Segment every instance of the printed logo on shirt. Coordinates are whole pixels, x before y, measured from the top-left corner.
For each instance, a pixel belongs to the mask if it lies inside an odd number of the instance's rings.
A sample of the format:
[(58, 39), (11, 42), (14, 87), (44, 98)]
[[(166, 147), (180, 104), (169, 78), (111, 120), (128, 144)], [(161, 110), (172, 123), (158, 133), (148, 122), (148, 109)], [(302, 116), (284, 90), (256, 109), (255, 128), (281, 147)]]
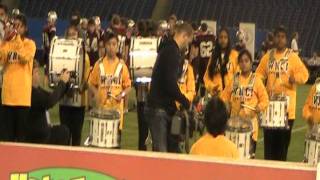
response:
[(112, 75), (108, 75), (101, 77), (101, 85), (104, 86), (120, 85), (121, 83), (121, 79), (120, 77), (116, 77)]
[(8, 51), (7, 58), (7, 59), (9, 63), (17, 63), (18, 61), (18, 56), (17, 52), (10, 51), (9, 53)]
[(235, 87), (232, 92), (234, 98), (238, 100), (239, 99), (244, 98), (241, 100), (250, 100), (252, 98), (253, 94), (253, 87), (245, 86), (247, 87)]
[(315, 96), (313, 96), (312, 106), (315, 108), (320, 109), (320, 94), (317, 93)]
[(274, 73), (284, 74), (288, 72), (288, 62), (287, 60), (283, 60), (278, 62), (274, 61), (269, 61), (269, 65), (268, 67), (269, 73), (271, 73), (276, 74)]

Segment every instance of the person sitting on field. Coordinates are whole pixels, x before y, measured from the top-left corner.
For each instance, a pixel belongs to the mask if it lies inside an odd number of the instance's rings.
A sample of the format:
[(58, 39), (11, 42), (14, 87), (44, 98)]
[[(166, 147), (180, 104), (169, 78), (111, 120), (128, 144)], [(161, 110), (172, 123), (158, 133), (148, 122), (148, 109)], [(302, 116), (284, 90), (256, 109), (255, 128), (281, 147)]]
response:
[(205, 110), (204, 119), (206, 128), (208, 133), (202, 137), (193, 145), (191, 149), (190, 154), (197, 155), (204, 155), (209, 156), (222, 157), (238, 159), (239, 157), (239, 153), (235, 144), (229, 140), (224, 136), (225, 130), (227, 125), (228, 115), (226, 107), (223, 101), (217, 97), (213, 97), (208, 103)]
[(69, 72), (62, 72), (60, 76), (60, 80), (56, 88), (51, 93), (47, 91), (40, 87), (40, 71), (38, 63), (35, 61), (33, 65), (32, 81), (32, 85), (31, 106), (29, 114), (26, 125), (27, 125), (26, 141), (32, 143), (51, 144), (64, 145), (68, 145), (68, 141), (70, 134), (69, 130), (66, 126), (62, 125), (51, 125), (48, 114), (48, 110), (56, 105), (66, 92), (67, 88), (66, 84), (69, 80), (70, 76)]

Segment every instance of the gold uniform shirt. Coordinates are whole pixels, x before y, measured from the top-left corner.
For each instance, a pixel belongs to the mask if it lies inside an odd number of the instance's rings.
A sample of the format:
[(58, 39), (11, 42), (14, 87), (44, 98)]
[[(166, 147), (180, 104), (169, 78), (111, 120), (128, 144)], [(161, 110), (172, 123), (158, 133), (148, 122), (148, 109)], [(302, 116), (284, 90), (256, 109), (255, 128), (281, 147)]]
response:
[[(269, 63), (270, 59), (270, 55), (271, 51), (268, 51), (262, 58), (259, 65), (256, 70), (257, 77), (261, 78), (264, 82), (266, 79), (266, 88), (269, 95), (272, 92), (276, 94), (280, 94), (282, 92), (289, 97), (288, 116), (289, 120), (295, 119), (296, 105), (296, 90), (297, 84), (303, 84), (309, 79), (309, 74), (307, 69), (299, 57), (296, 53), (290, 53), (288, 57), (288, 61), (284, 62), (280, 62), (281, 59), (285, 57), (286, 51), (282, 53), (274, 52), (275, 63)], [(295, 78), (296, 83), (294, 84), (289, 83), (289, 77), (292, 76)], [(279, 78), (276, 78), (276, 71), (280, 71)]]
[(191, 149), (190, 154), (197, 155), (213, 156), (217, 157), (221, 157), (238, 159), (239, 157), (239, 153), (235, 144), (222, 135), (215, 137), (207, 133), (202, 137), (194, 144), (193, 145)]
[[(318, 82), (316, 82), (311, 88), (309, 92), (309, 94), (304, 105), (303, 110), (303, 117), (305, 120), (309, 120), (311, 118), (314, 123), (320, 123), (320, 83)], [(317, 87), (318, 85), (318, 89)]]
[[(90, 72), (90, 60), (88, 55), (86, 52), (85, 57), (85, 62), (84, 71), (83, 82), (86, 82), (88, 80)], [(86, 107), (88, 104), (88, 92), (86, 89), (85, 91), (81, 93), (81, 105)]]
[[(2, 104), (8, 106), (21, 106), (30, 107), (31, 105), (32, 76), (33, 62), (36, 49), (36, 46), (33, 40), (26, 38), (22, 39), (18, 34), (13, 40), (9, 41), (3, 42), (0, 47), (0, 63), (4, 65), (3, 75), (2, 94)], [(18, 59), (19, 56), (28, 62), (25, 64), (21, 64)]]
[[(247, 119), (252, 120), (253, 128), (253, 139), (257, 142), (259, 126), (258, 125), (258, 119), (256, 112), (247, 108), (241, 108), (241, 99), (240, 90), (238, 86), (235, 90), (233, 86), (235, 78), (225, 89), (221, 94), (221, 99), (225, 102), (230, 105), (231, 111), (231, 117), (238, 116)], [(239, 80), (239, 86), (243, 88), (243, 102), (244, 104), (254, 108), (259, 107), (260, 110), (264, 111), (268, 107), (269, 101), (267, 92), (265, 87), (260, 78), (255, 78), (254, 80), (253, 87), (249, 87), (251, 77), (245, 77), (240, 74), (238, 78)], [(253, 74), (250, 75), (253, 76)]]
[[(204, 84), (206, 89), (211, 95), (215, 95), (213, 91), (215, 89), (219, 90), (218, 91), (218, 92), (222, 92), (223, 90), (222, 78), (219, 72), (217, 74), (212, 77), (214, 78), (209, 77), (209, 66), (212, 60), (213, 59), (210, 59), (208, 65), (208, 66), (203, 79), (204, 80)], [(224, 76), (225, 87), (229, 84), (233, 77), (235, 73), (236, 73), (239, 71), (238, 62), (237, 57), (238, 59), (238, 52), (234, 50), (231, 50), (229, 57), (229, 62), (227, 63), (227, 67), (228, 73)]]
[[(196, 94), (195, 87), (195, 81), (193, 69), (191, 65), (189, 64), (188, 63), (187, 70), (184, 77), (181, 77), (185, 80), (181, 83), (178, 83), (179, 88), (181, 92), (189, 101), (190, 102), (192, 102)], [(177, 105), (179, 104), (178, 102)]]
[[(121, 102), (117, 102), (114, 98), (111, 98), (107, 96), (107, 92), (110, 87), (110, 86), (103, 86), (103, 84), (100, 77), (100, 61), (97, 61), (95, 65), (89, 78), (89, 84), (98, 88), (99, 103), (98, 101), (99, 106), (104, 108), (107, 109), (117, 109), (120, 113), (121, 118), (120, 125), (120, 129), (122, 129), (123, 125), (123, 110), (124, 106), (123, 101), (122, 99)], [(115, 96), (119, 95), (123, 90), (131, 86), (131, 83), (129, 71), (127, 67), (123, 61), (118, 59), (111, 61), (106, 57), (102, 59), (103, 63), (103, 64), (106, 76), (110, 78), (112, 78), (116, 70), (119, 63), (123, 64), (122, 70), (120, 73), (120, 80), (119, 84), (115, 84), (111, 86), (111, 95)]]

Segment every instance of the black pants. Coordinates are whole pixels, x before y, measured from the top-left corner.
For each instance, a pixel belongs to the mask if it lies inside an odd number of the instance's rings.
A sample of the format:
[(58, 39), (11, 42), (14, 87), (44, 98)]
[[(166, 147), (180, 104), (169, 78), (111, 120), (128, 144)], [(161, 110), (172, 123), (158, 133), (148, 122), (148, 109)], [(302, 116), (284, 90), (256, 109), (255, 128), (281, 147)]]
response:
[(251, 140), (250, 152), (249, 152), (251, 156), (251, 159), (255, 159), (256, 147), (257, 142), (255, 140), (254, 141), (252, 137)]
[(289, 120), (289, 124), (290, 128), (288, 129), (264, 129), (264, 156), (266, 160), (275, 160), (286, 161), (287, 157), (288, 148), (290, 143), (291, 136), (291, 132), (294, 122), (293, 120)]
[(145, 103), (143, 102), (137, 102), (137, 107), (138, 125), (139, 136), (138, 141), (138, 146), (139, 150), (147, 150), (147, 148), (145, 142), (148, 136), (148, 124), (145, 117), (144, 112)]
[(42, 126), (33, 126), (32, 124), (28, 124), (28, 130), (26, 138), (26, 142), (32, 143), (47, 144), (63, 145), (67, 145), (69, 144), (70, 134), (68, 127), (64, 125), (49, 126), (47, 125), (40, 127)]
[(0, 140), (4, 141), (8, 141), (25, 142), (26, 130), (26, 123), (30, 108), (29, 107), (13, 106), (2, 106), (2, 111), (0, 123)]
[(169, 152), (180, 153), (181, 151), (180, 146), (179, 148), (180, 137), (175, 135), (172, 135), (171, 132), (172, 116), (167, 113), (164, 109), (146, 106), (145, 109), (145, 115), (147, 119), (150, 128), (152, 139), (152, 146), (153, 151), (160, 152)]
[(59, 108), (59, 112), (60, 116), (61, 124), (65, 125), (69, 128), (70, 132), (70, 134), (69, 143), (70, 143), (74, 146), (79, 146), (81, 142), (81, 134), (84, 120), (85, 112), (85, 107), (78, 107), (66, 106), (60, 105)]
[(49, 144), (62, 145), (67, 145), (69, 144), (70, 136), (70, 132), (68, 128), (64, 125), (56, 125), (58, 126), (54, 126), (50, 127), (50, 135), (47, 143)]

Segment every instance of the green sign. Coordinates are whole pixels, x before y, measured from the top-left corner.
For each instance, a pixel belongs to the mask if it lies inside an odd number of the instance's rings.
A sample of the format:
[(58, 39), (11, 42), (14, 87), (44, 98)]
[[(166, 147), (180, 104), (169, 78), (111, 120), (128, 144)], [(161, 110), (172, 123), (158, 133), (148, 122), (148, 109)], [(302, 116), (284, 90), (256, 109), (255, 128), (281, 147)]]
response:
[(114, 180), (116, 179), (112, 177), (101, 173), (87, 170), (71, 168), (49, 168), (45, 169), (41, 169), (26, 173), (15, 173), (11, 174), (10, 180)]

